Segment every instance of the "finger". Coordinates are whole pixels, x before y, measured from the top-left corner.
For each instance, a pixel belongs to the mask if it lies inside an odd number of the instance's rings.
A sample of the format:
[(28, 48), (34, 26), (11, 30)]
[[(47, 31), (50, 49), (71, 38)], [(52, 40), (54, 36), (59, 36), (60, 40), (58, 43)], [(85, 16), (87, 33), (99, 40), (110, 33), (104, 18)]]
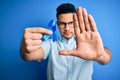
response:
[(37, 40), (42, 38), (42, 34), (40, 33), (25, 33), (24, 35), (24, 39), (28, 39)]
[(26, 50), (27, 52), (31, 52), (36, 50), (40, 48), (42, 46), (38, 45), (36, 46), (26, 46)]
[(73, 15), (74, 25), (75, 33), (76, 37), (80, 35), (80, 31), (78, 21), (76, 13)]
[(26, 28), (25, 30), (26, 32), (37, 33), (47, 34), (51, 34), (53, 33), (49, 30), (44, 28)]
[(31, 39), (34, 40), (38, 40), (42, 38), (42, 34), (36, 33), (32, 33), (31, 35)]
[(41, 45), (42, 44), (42, 40), (38, 40), (26, 39), (25, 42), (26, 46), (34, 46)]
[(61, 55), (65, 55), (68, 56), (69, 55), (74, 56), (78, 56), (76, 52), (76, 50), (60, 50), (59, 54)]
[(32, 40), (32, 44), (33, 46), (40, 45), (42, 44), (42, 40)]
[(90, 31), (90, 27), (89, 23), (88, 16), (87, 12), (85, 8), (83, 8), (83, 16), (85, 24), (85, 27), (86, 31)]
[(97, 31), (96, 23), (95, 23), (94, 19), (91, 15), (87, 16), (89, 17), (90, 27), (91, 27), (93, 31)]
[(85, 29), (83, 17), (82, 8), (80, 7), (77, 8), (77, 13), (79, 25), (81, 32), (85, 32)]

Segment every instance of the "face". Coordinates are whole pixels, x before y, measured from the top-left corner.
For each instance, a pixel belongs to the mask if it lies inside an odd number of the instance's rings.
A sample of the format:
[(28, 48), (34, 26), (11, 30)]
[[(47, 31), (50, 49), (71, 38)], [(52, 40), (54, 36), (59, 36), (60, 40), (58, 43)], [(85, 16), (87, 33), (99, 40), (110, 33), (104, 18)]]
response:
[(61, 14), (58, 16), (58, 20), (57, 23), (62, 36), (66, 38), (67, 39), (69, 39), (74, 36), (74, 30), (73, 17), (73, 13), (64, 13), (66, 14)]

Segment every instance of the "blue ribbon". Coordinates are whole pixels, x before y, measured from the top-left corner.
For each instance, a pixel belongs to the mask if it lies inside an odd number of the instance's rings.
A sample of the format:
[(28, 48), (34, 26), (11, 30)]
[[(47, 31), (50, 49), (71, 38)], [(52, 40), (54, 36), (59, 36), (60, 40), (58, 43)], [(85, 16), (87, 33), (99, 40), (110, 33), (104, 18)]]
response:
[(48, 29), (52, 31), (52, 34), (51, 35), (47, 34), (44, 35), (42, 39), (43, 41), (47, 40), (51, 38), (53, 41), (53, 42), (56, 41), (57, 38), (55, 33), (56, 29), (56, 22), (53, 20), (51, 20), (48, 25), (47, 28)]

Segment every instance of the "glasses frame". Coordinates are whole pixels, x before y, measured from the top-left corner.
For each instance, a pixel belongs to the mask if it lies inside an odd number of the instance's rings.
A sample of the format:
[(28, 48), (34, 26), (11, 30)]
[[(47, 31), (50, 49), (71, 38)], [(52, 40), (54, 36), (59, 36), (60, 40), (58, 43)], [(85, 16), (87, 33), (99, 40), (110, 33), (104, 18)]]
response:
[(56, 23), (60, 26), (58, 27), (64, 28), (68, 25), (71, 29), (72, 28), (74, 27), (74, 23), (75, 22), (71, 21), (67, 23), (65, 22), (58, 22)]

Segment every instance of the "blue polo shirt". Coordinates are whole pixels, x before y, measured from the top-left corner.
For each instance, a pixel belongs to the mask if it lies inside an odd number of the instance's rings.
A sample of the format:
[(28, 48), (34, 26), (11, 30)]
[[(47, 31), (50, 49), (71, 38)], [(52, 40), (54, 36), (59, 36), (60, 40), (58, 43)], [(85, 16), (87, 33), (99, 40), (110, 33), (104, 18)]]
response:
[(76, 48), (76, 42), (75, 37), (72, 37), (72, 38), (68, 40), (63, 37), (58, 38), (60, 39), (56, 39), (58, 40), (54, 42), (53, 43), (51, 39), (48, 40), (43, 42), (42, 45), (41, 45), (44, 50), (45, 55), (44, 58), (45, 60), (48, 56), (48, 60), (47, 75), (47, 79), (50, 80), (92, 80), (93, 68), (93, 61), (89, 60), (85, 60), (74, 56), (69, 56), (59, 55), (59, 51), (64, 49), (68, 50), (72, 50)]

